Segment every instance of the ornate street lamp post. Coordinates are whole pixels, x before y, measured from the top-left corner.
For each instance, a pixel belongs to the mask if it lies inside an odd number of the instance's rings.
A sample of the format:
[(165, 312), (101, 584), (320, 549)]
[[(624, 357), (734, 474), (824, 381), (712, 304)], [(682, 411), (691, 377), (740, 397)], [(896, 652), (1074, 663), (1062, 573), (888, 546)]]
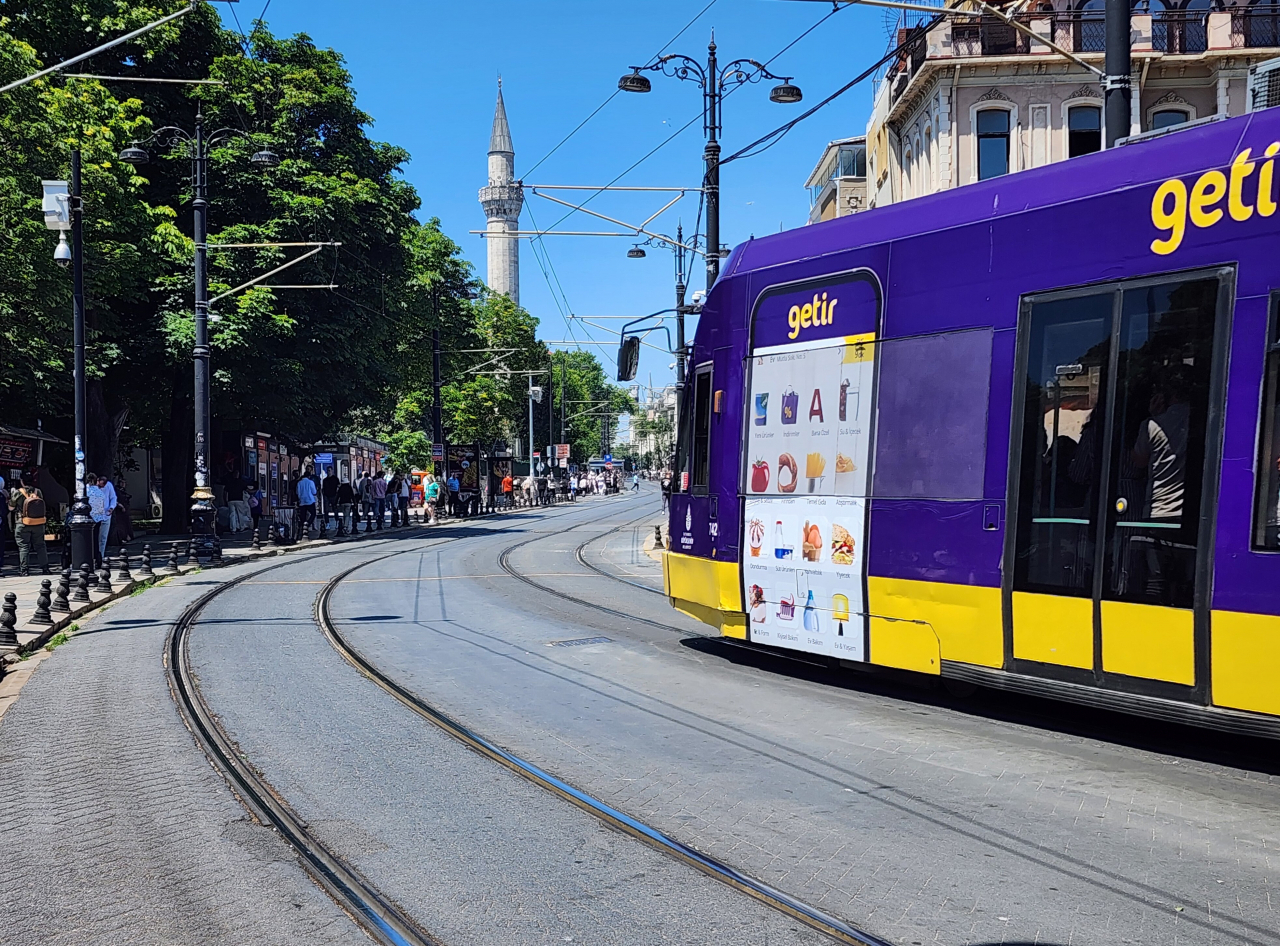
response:
[[(140, 144), (156, 141), (171, 147), (184, 140), (191, 147), (195, 257), (195, 315), (193, 352), (194, 368), (194, 468), (195, 487), (192, 494), (192, 533), (200, 538), (200, 547), (209, 548), (216, 532), (216, 512), (211, 485), (209, 456), (211, 435), (209, 313), (207, 259), (207, 225), (208, 209), (207, 182), (209, 153), (213, 148), (235, 136), (248, 134), (236, 129), (224, 128), (205, 134), (203, 114), (201, 109), (197, 114), (194, 133), (175, 126), (160, 128), (144, 143), (135, 142), (119, 154), (119, 160), (136, 165), (148, 163), (150, 157)], [(250, 165), (260, 169), (279, 165), (279, 157), (265, 148), (250, 157)]]
[(651, 91), (651, 81), (641, 72), (656, 71), (683, 80), (696, 82), (703, 91), (704, 106), (705, 168), (704, 189), (707, 215), (706, 238), (707, 289), (711, 287), (718, 276), (721, 255), (719, 241), (719, 135), (722, 130), (722, 104), (724, 96), (735, 87), (767, 78), (780, 81), (770, 92), (770, 101), (791, 105), (802, 100), (801, 90), (791, 83), (791, 77), (778, 76), (768, 71), (764, 65), (752, 59), (738, 59), (720, 69), (717, 60), (716, 45), (712, 37), (705, 67), (692, 58), (678, 54), (665, 55), (649, 66), (635, 67), (619, 80), (618, 87), (623, 91), (645, 93)]

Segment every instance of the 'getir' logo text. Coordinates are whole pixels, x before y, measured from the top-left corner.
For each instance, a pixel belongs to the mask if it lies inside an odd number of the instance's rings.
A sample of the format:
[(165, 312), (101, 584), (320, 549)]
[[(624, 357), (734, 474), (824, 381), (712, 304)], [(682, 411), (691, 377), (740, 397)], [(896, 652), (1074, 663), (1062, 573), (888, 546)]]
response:
[(789, 338), (793, 339), (797, 338), (802, 328), (832, 324), (834, 320), (834, 312), (839, 299), (833, 298), (828, 302), (827, 293), (823, 292), (820, 297), (815, 293), (812, 302), (807, 302), (803, 306), (793, 305), (790, 309), (788, 315), (788, 322), (791, 330), (788, 334)]

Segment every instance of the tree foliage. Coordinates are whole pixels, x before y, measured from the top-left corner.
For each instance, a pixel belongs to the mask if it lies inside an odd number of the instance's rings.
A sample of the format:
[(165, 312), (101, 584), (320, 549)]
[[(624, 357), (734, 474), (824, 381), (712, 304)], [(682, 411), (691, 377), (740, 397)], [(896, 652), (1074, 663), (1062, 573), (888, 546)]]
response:
[[(337, 287), (304, 291), (255, 288), (217, 302), (212, 330), (215, 445), (220, 431), (267, 430), (301, 448), (348, 430), (388, 440), (396, 466), (423, 466), (430, 456), (432, 334), (439, 332), (443, 354), (445, 436), (454, 441), (509, 442), (527, 429), (527, 375), (557, 366), (553, 395), (537, 406), (535, 443), (545, 442), (563, 383), (567, 400), (606, 400), (612, 409), (627, 410), (627, 395), (609, 384), (593, 354), (550, 352), (536, 337), (538, 321), (504, 296), (490, 295), (436, 219), (417, 220), (419, 197), (401, 176), (407, 152), (369, 137), (372, 118), (358, 108), (352, 81), (339, 52), (318, 47), (306, 36), (276, 37), (260, 22), (246, 38), (223, 28), (215, 11), (203, 4), (185, 17), (90, 59), (91, 72), (108, 75), (217, 80), (221, 85), (154, 85), (49, 76), (0, 97), (0, 401), (6, 421), (30, 424), (37, 418), (69, 439), (72, 425), (70, 277), (51, 262), (56, 237), (44, 228), (40, 210), (41, 179), (67, 179), (70, 150), (83, 152), (89, 376), (89, 464), (110, 470), (120, 441), (162, 446), (168, 526), (179, 527), (185, 514), (192, 446), (193, 255), (190, 146), (181, 136), (152, 138), (155, 130), (174, 125), (191, 133), (199, 116), (213, 139), (209, 167), (209, 244), (336, 243), (284, 272), (278, 283)], [(29, 74), (179, 9), (185, 0), (0, 0), (0, 83)], [(210, 295), (222, 293), (303, 253), (303, 248), (275, 247), (210, 250)], [(577, 460), (600, 451), (600, 419), (584, 415), (568, 427)], [(119, 150), (134, 140), (142, 141), (152, 160), (138, 169), (117, 161)], [(280, 165), (264, 172), (251, 166), (249, 156), (265, 148), (281, 156)]]

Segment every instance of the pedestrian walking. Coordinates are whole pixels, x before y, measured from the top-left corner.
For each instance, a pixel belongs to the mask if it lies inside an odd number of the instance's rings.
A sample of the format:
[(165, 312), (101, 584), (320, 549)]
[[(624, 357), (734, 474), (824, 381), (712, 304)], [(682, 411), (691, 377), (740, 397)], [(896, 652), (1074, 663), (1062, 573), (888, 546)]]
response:
[(672, 490), (672, 482), (669, 475), (664, 474), (661, 481), (661, 492), (664, 512), (669, 509)]
[(90, 509), (90, 515), (94, 525), (94, 543), (93, 547), (95, 555), (93, 570), (99, 570), (104, 559), (109, 532), (110, 514), (107, 508), (107, 494), (99, 484), (99, 477), (90, 472), (85, 479), (86, 496)]
[(248, 497), (247, 501), (252, 520), (253, 534), (259, 534), (259, 526), (263, 511), (264, 496), (256, 481), (249, 483), (247, 493)]
[(632, 492), (639, 492), (639, 473), (633, 473), (632, 480)]
[(19, 576), (28, 577), (33, 556), (37, 559), (42, 574), (52, 574), (48, 564), (48, 555), (45, 537), (45, 530), (47, 518), (45, 502), (42, 494), (27, 477), (20, 478), (20, 486), (13, 501), (16, 519), (15, 536), (19, 557)]
[(383, 530), (383, 519), (385, 514), (387, 491), (388, 484), (383, 470), (379, 470), (373, 477), (371, 488), (375, 516), (378, 530)]
[(323, 480), (321, 490), (323, 501), (323, 526), (327, 530), (331, 514), (336, 514), (338, 506), (337, 494), (341, 482), (331, 466), (327, 475)]
[(437, 509), (440, 493), (440, 485), (434, 475), (427, 473), (424, 489), (424, 501), (428, 514), (429, 524), (433, 525), (437, 524)]
[(503, 500), (503, 506), (506, 508), (513, 508), (514, 504), (513, 493), (514, 485), (514, 481), (509, 471), (503, 477), (501, 483), (501, 489)]
[(354, 490), (350, 483), (344, 478), (337, 487), (335, 494), (335, 500), (337, 509), (338, 529), (338, 535), (354, 534), (354, 524), (352, 520), (352, 512), (356, 497)]
[(317, 491), (315, 480), (310, 476), (301, 476), (295, 486), (298, 502), (298, 531), (300, 537), (309, 538), (311, 524), (314, 520), (316, 515)]

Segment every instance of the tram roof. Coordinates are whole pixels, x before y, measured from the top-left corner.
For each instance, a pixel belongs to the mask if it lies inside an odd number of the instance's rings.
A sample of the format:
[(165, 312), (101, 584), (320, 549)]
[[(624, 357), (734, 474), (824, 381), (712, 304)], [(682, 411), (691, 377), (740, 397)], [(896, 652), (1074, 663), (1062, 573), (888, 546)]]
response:
[(1280, 141), (1280, 107), (1179, 130), (1150, 139), (1142, 139), (1108, 150), (951, 189), (784, 232), (751, 239), (735, 247), (722, 273), (727, 278), (799, 261), (900, 240), (926, 232), (935, 232), (1079, 201), (1229, 165), (1247, 138), (1258, 159), (1266, 142)]

